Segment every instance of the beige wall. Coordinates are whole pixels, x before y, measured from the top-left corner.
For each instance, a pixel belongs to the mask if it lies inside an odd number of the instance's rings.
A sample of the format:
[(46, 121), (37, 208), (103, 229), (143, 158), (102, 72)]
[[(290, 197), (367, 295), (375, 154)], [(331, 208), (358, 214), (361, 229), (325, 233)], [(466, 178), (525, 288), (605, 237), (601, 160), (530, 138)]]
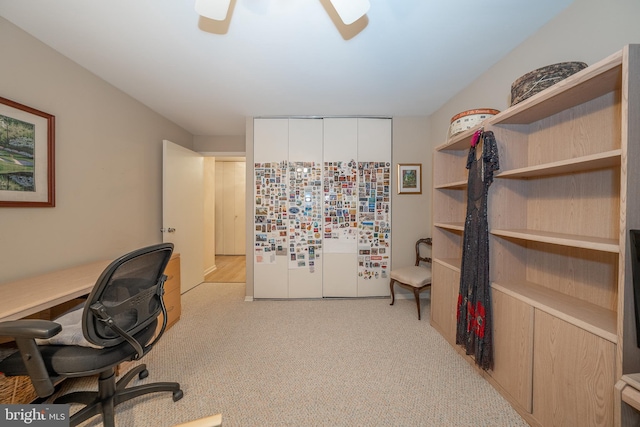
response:
[(554, 19), (516, 48), (479, 78), (450, 100), (430, 117), (432, 125), (430, 139), (432, 148), (445, 142), (451, 117), (459, 112), (475, 108), (489, 107), (502, 110), (508, 107), (512, 82), (522, 75), (537, 68), (558, 62), (571, 61), (580, 61), (592, 64), (621, 49), (625, 44), (640, 43), (640, 0), (575, 0), (572, 4)]
[(161, 241), (161, 194), (162, 140), (167, 139), (191, 149), (192, 135), (126, 95), (0, 17), (0, 54), (2, 65), (0, 69), (0, 95), (4, 97), (54, 115), (56, 119), (56, 208), (0, 208), (0, 283), (98, 259), (112, 259), (131, 249)]
[(203, 153), (228, 153), (238, 155), (245, 152), (245, 136), (195, 136), (193, 141), (194, 141), (193, 149), (198, 152)]
[(215, 253), (215, 215), (216, 185), (216, 163), (214, 157), (205, 157), (204, 160), (204, 246), (204, 261), (205, 275), (215, 270), (216, 266)]
[[(393, 158), (392, 191), (392, 268), (396, 268), (413, 265), (415, 261), (415, 249), (414, 245), (417, 239), (431, 236), (430, 223), (431, 225), (432, 150), (428, 142), (430, 126), (428, 117), (393, 117)], [(397, 167), (398, 163), (422, 163), (422, 195), (397, 195)], [(405, 291), (399, 288), (398, 293)]]

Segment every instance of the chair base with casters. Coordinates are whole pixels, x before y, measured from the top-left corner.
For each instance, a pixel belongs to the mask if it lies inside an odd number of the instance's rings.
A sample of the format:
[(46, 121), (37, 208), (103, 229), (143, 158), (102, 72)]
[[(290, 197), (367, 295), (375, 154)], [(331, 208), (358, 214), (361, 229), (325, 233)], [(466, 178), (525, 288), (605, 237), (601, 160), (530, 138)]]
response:
[(394, 285), (397, 284), (412, 291), (416, 302), (418, 314), (418, 319), (421, 320), (421, 311), (419, 294), (425, 289), (430, 288), (432, 275), (430, 266), (423, 265), (420, 263), (431, 263), (431, 257), (422, 256), (420, 250), (422, 245), (431, 246), (432, 238), (424, 238), (417, 241), (415, 245), (416, 251), (416, 258), (415, 265), (407, 267), (392, 270), (390, 274), (390, 285), (391, 301), (390, 305), (394, 305), (395, 299)]
[[(58, 345), (44, 345), (36, 346), (32, 338), (16, 338), (17, 346), (22, 348), (21, 352), (14, 353), (2, 361), (1, 367), (6, 376), (29, 375), (29, 371), (23, 362), (21, 353), (37, 352), (41, 355), (45, 371), (52, 371), (55, 365), (57, 371), (51, 382), (30, 377), (42, 402), (56, 391), (51, 387), (42, 388), (43, 383), (56, 384), (67, 378), (83, 377), (98, 374), (98, 390), (73, 392), (54, 399), (54, 404), (81, 404), (86, 406), (70, 416), (70, 427), (76, 426), (97, 415), (102, 415), (104, 427), (115, 427), (115, 407), (119, 404), (143, 395), (159, 392), (171, 392), (174, 403), (184, 397), (178, 382), (161, 382), (144, 384), (127, 388), (128, 384), (137, 377), (144, 380), (149, 374), (145, 365), (141, 364), (133, 368), (117, 380), (115, 372), (118, 364), (135, 359), (135, 350), (127, 342), (108, 348), (98, 348)], [(31, 334), (43, 338), (59, 331), (60, 325), (54, 322), (36, 319), (0, 322), (0, 335), (16, 336), (18, 329), (14, 329), (13, 324)], [(155, 335), (157, 320), (132, 337), (139, 342), (147, 342)], [(32, 351), (25, 350), (25, 346), (35, 345)], [(75, 373), (70, 368), (75, 368)]]
[(54, 400), (54, 404), (69, 404), (78, 403), (86, 406), (74, 414), (70, 420), (70, 426), (75, 426), (97, 415), (102, 414), (104, 427), (115, 427), (115, 406), (137, 397), (156, 392), (171, 392), (174, 403), (183, 397), (183, 393), (178, 382), (160, 382), (141, 385), (125, 388), (136, 376), (142, 380), (150, 374), (143, 363), (133, 368), (116, 381), (115, 368), (100, 372), (98, 380), (98, 391), (85, 391), (73, 392), (59, 397)]

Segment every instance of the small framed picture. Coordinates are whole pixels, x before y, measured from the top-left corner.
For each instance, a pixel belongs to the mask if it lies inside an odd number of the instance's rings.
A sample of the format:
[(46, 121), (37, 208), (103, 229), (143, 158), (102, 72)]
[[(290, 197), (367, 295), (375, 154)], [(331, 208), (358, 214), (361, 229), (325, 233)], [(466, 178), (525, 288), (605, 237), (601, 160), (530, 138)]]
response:
[(422, 192), (421, 164), (398, 164), (398, 194), (421, 194)]

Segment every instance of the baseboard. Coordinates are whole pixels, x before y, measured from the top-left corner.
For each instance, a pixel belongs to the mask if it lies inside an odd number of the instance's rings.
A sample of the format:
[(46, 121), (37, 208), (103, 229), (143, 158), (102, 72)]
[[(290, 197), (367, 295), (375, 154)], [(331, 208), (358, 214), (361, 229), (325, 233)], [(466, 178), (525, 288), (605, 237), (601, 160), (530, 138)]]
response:
[[(412, 300), (416, 299), (412, 293), (402, 293), (396, 292), (395, 296), (395, 300)], [(364, 298), (390, 299), (390, 295), (385, 296), (367, 297), (323, 297), (329, 299), (342, 299), (347, 300), (351, 299)], [(424, 292), (419, 295), (420, 299), (431, 299), (428, 292), (426, 296)], [(261, 298), (267, 300), (294, 300), (296, 299), (282, 298)], [(254, 296), (245, 296), (244, 302), (250, 302), (254, 301)], [(322, 300), (323, 296), (318, 298), (298, 298), (298, 300)]]
[(213, 266), (206, 270), (205, 269), (204, 275), (206, 276), (216, 270), (217, 270), (217, 266), (215, 265), (213, 265)]
[[(398, 300), (406, 299), (415, 300), (414, 294), (412, 293), (407, 292), (401, 293), (396, 290), (395, 295), (395, 299)], [(430, 299), (430, 293), (428, 292), (423, 292), (419, 294), (419, 298), (422, 300), (423, 299)]]

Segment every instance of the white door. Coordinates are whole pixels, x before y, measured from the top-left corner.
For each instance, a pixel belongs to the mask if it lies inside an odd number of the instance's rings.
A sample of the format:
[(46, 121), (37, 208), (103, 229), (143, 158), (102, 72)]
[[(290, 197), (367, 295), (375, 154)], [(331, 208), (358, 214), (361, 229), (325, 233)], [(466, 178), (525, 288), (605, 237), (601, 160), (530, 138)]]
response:
[(162, 214), (163, 242), (170, 242), (174, 244), (174, 252), (180, 253), (181, 273), (181, 293), (185, 292), (204, 281), (204, 176), (203, 172), (204, 158), (199, 154), (169, 141), (163, 140), (163, 187)]
[(246, 233), (245, 228), (245, 201), (246, 189), (245, 162), (233, 161), (216, 161), (216, 184), (215, 221), (216, 255), (245, 255), (246, 251), (245, 246)]
[[(357, 240), (357, 227), (338, 230), (346, 230), (347, 237), (343, 234), (338, 238), (324, 238), (323, 243), (323, 297), (358, 297), (358, 265)], [(324, 118), (323, 123), (323, 156), (325, 162), (343, 162), (342, 165), (358, 160), (358, 118)], [(358, 194), (355, 186), (353, 196), (342, 193), (343, 200), (348, 201), (356, 207)], [(348, 232), (352, 230), (354, 234), (349, 238)], [(335, 194), (338, 190), (332, 189), (330, 193)], [(355, 174), (352, 178), (357, 179), (357, 168)], [(353, 185), (358, 185), (354, 181)]]

